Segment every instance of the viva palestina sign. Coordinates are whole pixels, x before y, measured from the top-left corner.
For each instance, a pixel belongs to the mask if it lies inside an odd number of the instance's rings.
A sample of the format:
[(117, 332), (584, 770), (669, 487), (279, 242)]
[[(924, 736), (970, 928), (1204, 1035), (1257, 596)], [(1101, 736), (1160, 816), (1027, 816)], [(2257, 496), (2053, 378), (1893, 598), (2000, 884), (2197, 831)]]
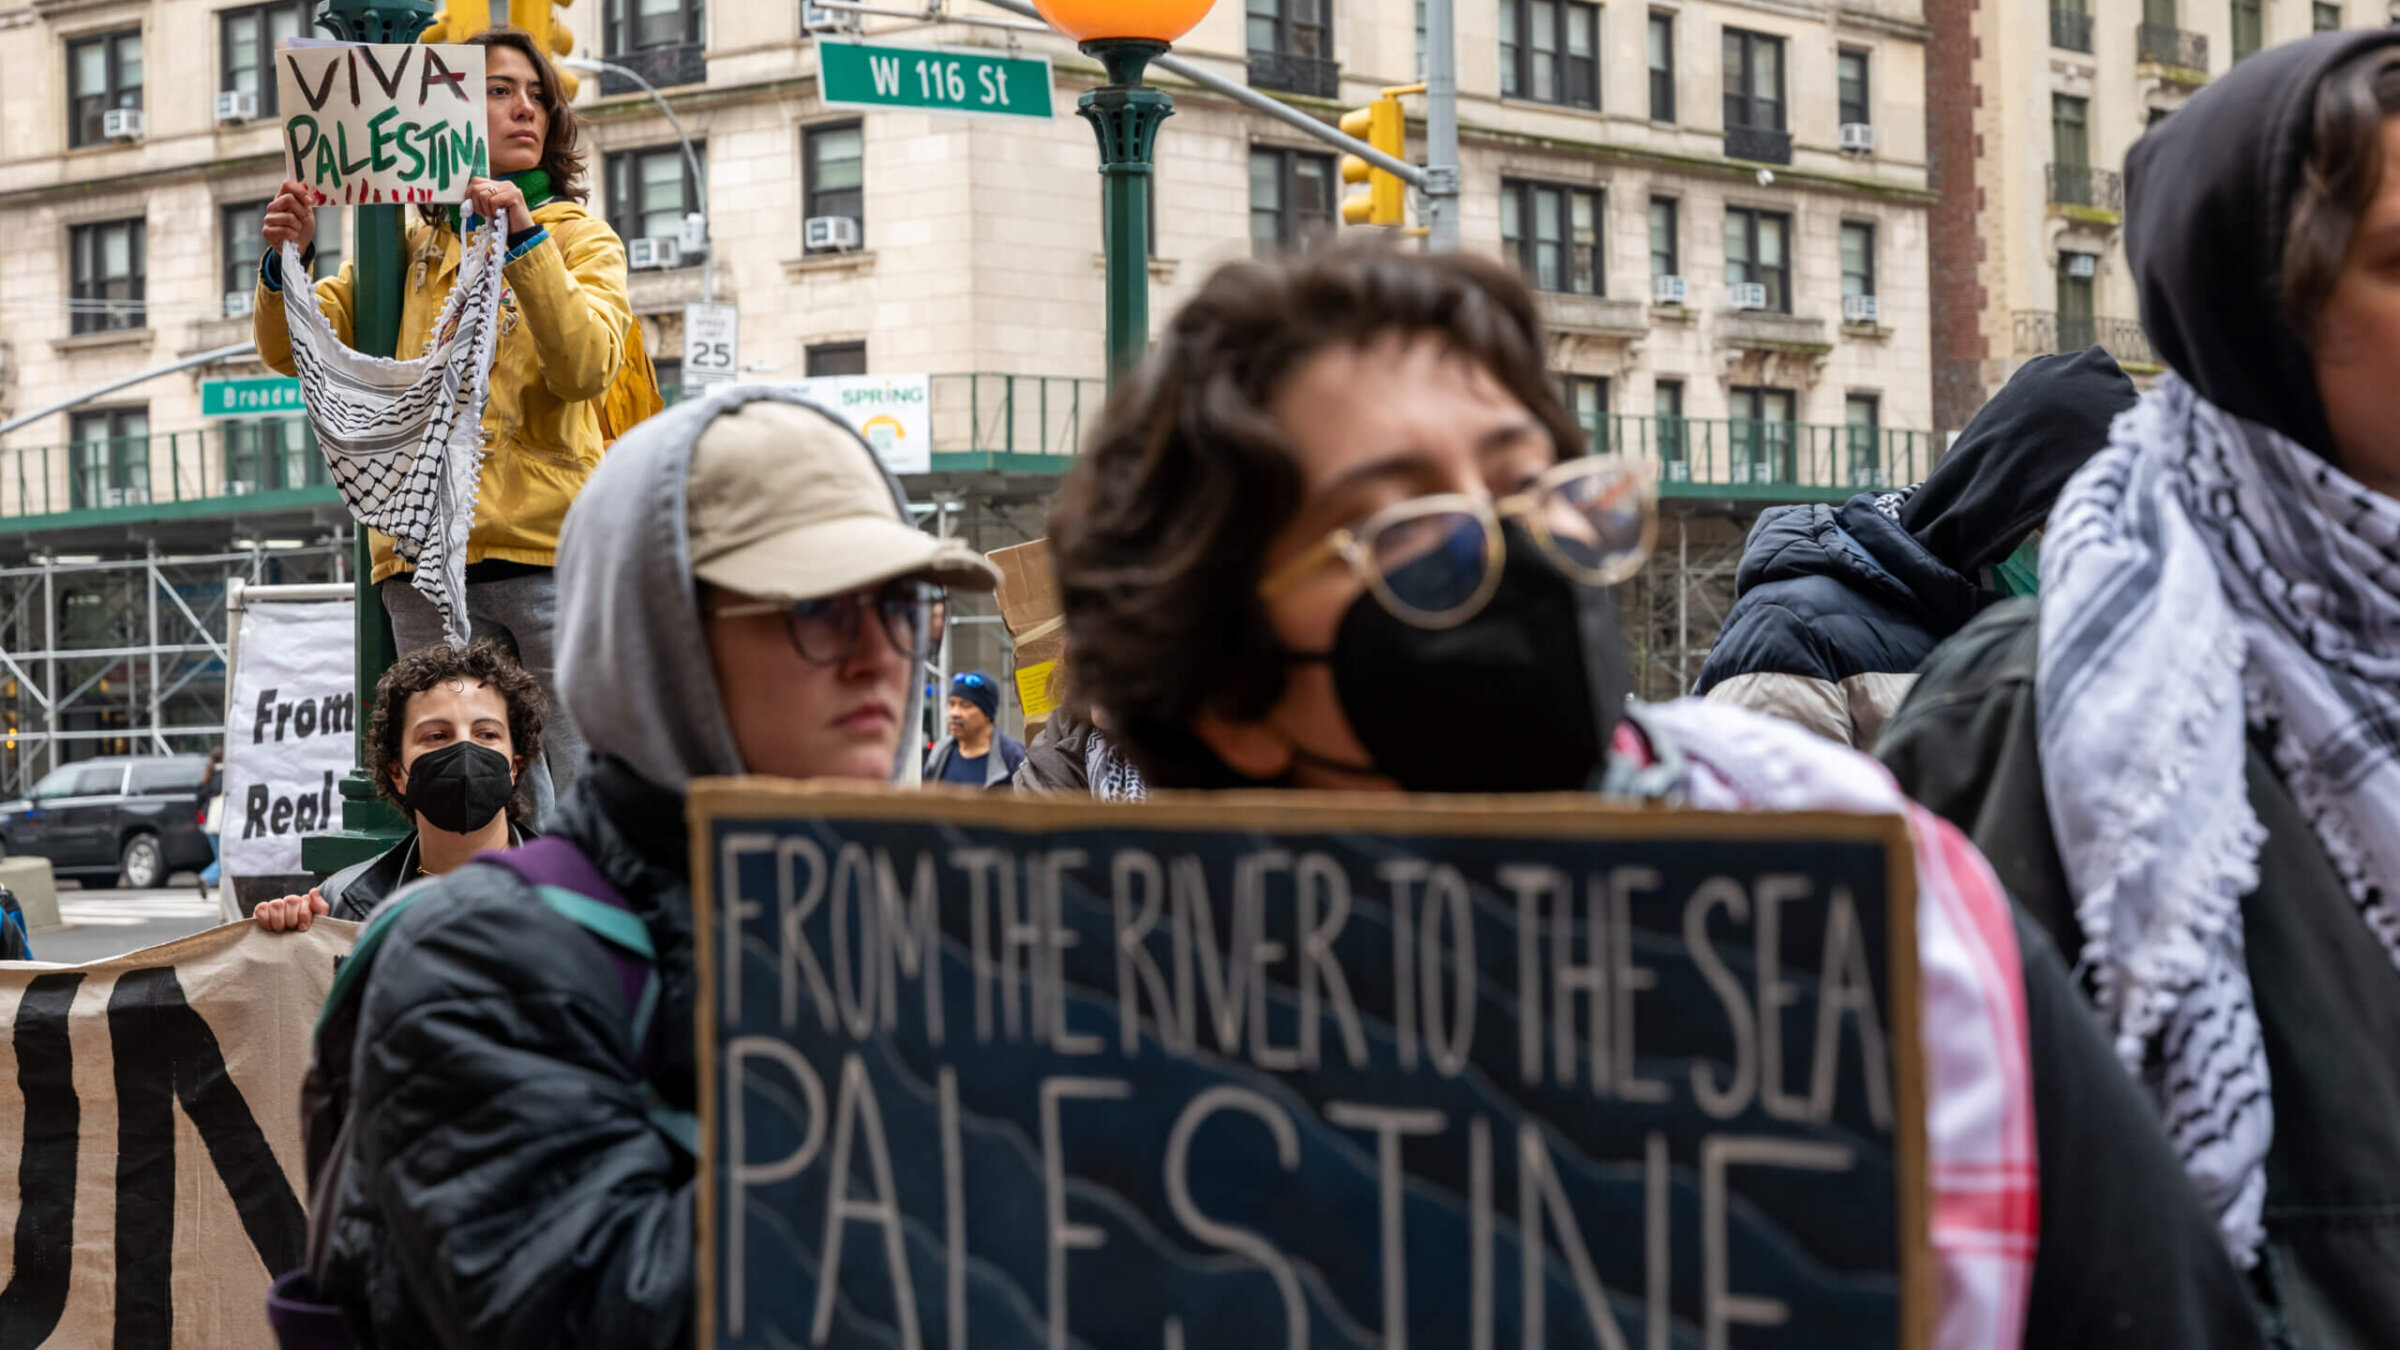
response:
[(350, 949), (354, 925), (321, 919), (305, 934), (269, 934), (243, 922), (84, 967), (0, 964), (0, 1153), (10, 1180), (0, 1186), (0, 1344), (9, 1347), (201, 1347), (273, 1345), (264, 1300), (271, 1276), (301, 1266), (307, 1253), (299, 1092), (309, 1059), (308, 1020), (329, 990), (338, 959)]
[(288, 38), (276, 51), (279, 100), (285, 115), (286, 176), (311, 188), (319, 205), (373, 203), (455, 203), (463, 200), (468, 179), (490, 174), (484, 77), (486, 49), (472, 45), (359, 44)]
[(224, 792), (219, 835), (225, 888), (246, 915), (259, 899), (306, 891), (312, 879), (300, 861), (303, 837), (340, 828), (341, 799), (336, 786), (353, 766), (358, 719), (352, 601), (278, 601), (272, 588), (245, 588), (239, 593), (230, 663)]
[(1051, 66), (1046, 56), (1028, 56), (862, 43), (818, 42), (822, 99), (826, 106), (1051, 118)]
[(787, 382), (789, 386), (844, 419), (865, 438), (885, 467), (895, 474), (920, 474), (932, 471), (930, 376), (924, 375), (865, 376), (822, 376)]
[(1898, 818), (1608, 810), (1583, 797), (1447, 805), (1262, 794), (1115, 806), (734, 783), (704, 784), (692, 793), (702, 1060), (702, 1345), (942, 1347), (1591, 1347), (1607, 1350), (1914, 1350), (1928, 1343), (1932, 1306), (1910, 849)]

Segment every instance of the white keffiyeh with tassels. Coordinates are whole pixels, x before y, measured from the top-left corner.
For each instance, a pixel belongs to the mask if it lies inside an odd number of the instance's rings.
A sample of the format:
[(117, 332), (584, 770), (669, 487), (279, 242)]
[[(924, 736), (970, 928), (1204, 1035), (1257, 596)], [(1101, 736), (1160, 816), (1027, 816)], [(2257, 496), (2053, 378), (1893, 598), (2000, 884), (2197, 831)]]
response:
[[(481, 428), (494, 359), (506, 244), (502, 230), (486, 227), (463, 247), (459, 273), (421, 357), (406, 362), (364, 355), (342, 343), (318, 308), (314, 289), (298, 284), (284, 286), (283, 297), (293, 356), (308, 413), (338, 489), (356, 520), (393, 538), (395, 555), (415, 568), (411, 584), (439, 609), (449, 642), (461, 646), (469, 636), (465, 596), (465, 557), (484, 449)], [(283, 244), (280, 268), (287, 279), (307, 276), (295, 246)]]
[(2390, 880), (2400, 876), (2400, 503), (2368, 490), (2289, 438), (2216, 408), (2171, 374), (2114, 424), (2110, 446), (2072, 480), (2055, 508), (2043, 543), (2040, 656), (2036, 688), (2043, 781), (2104, 1019), (2120, 1057), (2156, 1094), (2172, 1141), (2238, 1261), (2253, 1264), (2263, 1238), (2264, 1164), (2273, 1129), (2268, 1070), (2244, 954), (2240, 899), (2256, 887), (2264, 831), (2245, 790), (2249, 729), (2270, 735), (2276, 765), (2377, 939), (2400, 965), (2400, 924)]

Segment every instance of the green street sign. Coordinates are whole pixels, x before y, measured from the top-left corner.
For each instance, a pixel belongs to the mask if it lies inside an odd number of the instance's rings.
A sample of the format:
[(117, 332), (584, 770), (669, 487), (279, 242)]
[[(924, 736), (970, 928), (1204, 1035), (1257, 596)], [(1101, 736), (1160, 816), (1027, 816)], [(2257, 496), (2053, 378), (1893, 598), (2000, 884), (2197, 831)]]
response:
[(1052, 70), (1047, 56), (1005, 56), (889, 45), (819, 41), (821, 96), (827, 106), (907, 109), (936, 112), (1046, 118), (1052, 117)]
[(270, 377), (204, 380), (201, 385), (203, 403), (202, 414), (205, 418), (255, 417), (306, 412), (300, 382), (294, 378)]

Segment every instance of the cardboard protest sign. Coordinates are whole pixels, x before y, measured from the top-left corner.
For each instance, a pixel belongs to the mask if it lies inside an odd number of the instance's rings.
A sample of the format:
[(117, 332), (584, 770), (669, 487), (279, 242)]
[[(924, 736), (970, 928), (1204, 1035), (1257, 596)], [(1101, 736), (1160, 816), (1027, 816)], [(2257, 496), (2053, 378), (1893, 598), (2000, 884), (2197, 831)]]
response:
[(353, 768), (357, 726), (353, 601), (276, 602), (258, 587), (242, 593), (228, 685), (224, 808), (219, 821), (224, 880), (245, 914), (260, 899), (307, 891), (311, 878), (300, 860), (302, 837), (339, 829), (341, 799), (335, 785)]
[(305, 1240), (299, 1094), (310, 1051), (309, 1030), (356, 926), (321, 918), (304, 934), (268, 934), (245, 922), (84, 967), (0, 963), (0, 1160), (0, 1270), (8, 1273), (0, 1305), (0, 1346), (204, 1348), (272, 1345), (263, 1302), (272, 1276), (303, 1264)]
[(1928, 1344), (1932, 1311), (1910, 845), (1898, 818), (1614, 810), (1581, 798), (1389, 801), (1290, 794), (1189, 796), (1133, 807), (719, 782), (693, 791), (702, 1114), (702, 1346), (873, 1344), (900, 1347), (1601, 1347), (1605, 1350), (1915, 1350)]
[(1014, 645), (1014, 676), (1029, 738), (1058, 707), (1064, 651), (1063, 613), (1047, 538), (990, 552), (986, 558), (1000, 570), (1001, 578), (995, 598)]
[(476, 45), (360, 44), (297, 40), (277, 48), (276, 61), (280, 105), (285, 111), (286, 176), (311, 188), (317, 205), (383, 203), (455, 203), (463, 200), (468, 179), (490, 174), (484, 89), (485, 49)]

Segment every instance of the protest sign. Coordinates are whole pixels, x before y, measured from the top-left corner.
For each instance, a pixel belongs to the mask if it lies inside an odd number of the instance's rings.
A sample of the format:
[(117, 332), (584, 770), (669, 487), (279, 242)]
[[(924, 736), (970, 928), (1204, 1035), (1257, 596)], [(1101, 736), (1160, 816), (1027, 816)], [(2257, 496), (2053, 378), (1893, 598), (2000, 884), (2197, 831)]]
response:
[(467, 180), (490, 174), (484, 89), (485, 49), (477, 45), (361, 44), (290, 40), (275, 52), (280, 105), (285, 111), (286, 177), (309, 187), (317, 205), (380, 203), (456, 203), (464, 200)]
[(1282, 794), (1188, 797), (1134, 807), (720, 782), (692, 792), (702, 1116), (702, 1346), (851, 1345), (994, 1347), (1595, 1347), (1605, 1350), (1916, 1350), (1929, 1342), (1931, 1301), (1911, 848), (1898, 818), (1618, 810), (1581, 798), (1386, 801)]
[(271, 1277), (303, 1264), (305, 1243), (299, 1092), (310, 1054), (309, 1028), (356, 926), (320, 918), (306, 934), (267, 934), (244, 922), (84, 967), (0, 963), (0, 1159), (0, 1234), (0, 1347), (216, 1347), (272, 1345), (264, 1299)]
[[(338, 829), (341, 801), (336, 784), (354, 767), (357, 711), (352, 600), (277, 600), (274, 588), (243, 587), (228, 606), (237, 615), (228, 684), (224, 807), (218, 821), (224, 887), (246, 915), (258, 900), (307, 891), (312, 878), (301, 862), (301, 838)], [(314, 598), (321, 588), (295, 588)]]

